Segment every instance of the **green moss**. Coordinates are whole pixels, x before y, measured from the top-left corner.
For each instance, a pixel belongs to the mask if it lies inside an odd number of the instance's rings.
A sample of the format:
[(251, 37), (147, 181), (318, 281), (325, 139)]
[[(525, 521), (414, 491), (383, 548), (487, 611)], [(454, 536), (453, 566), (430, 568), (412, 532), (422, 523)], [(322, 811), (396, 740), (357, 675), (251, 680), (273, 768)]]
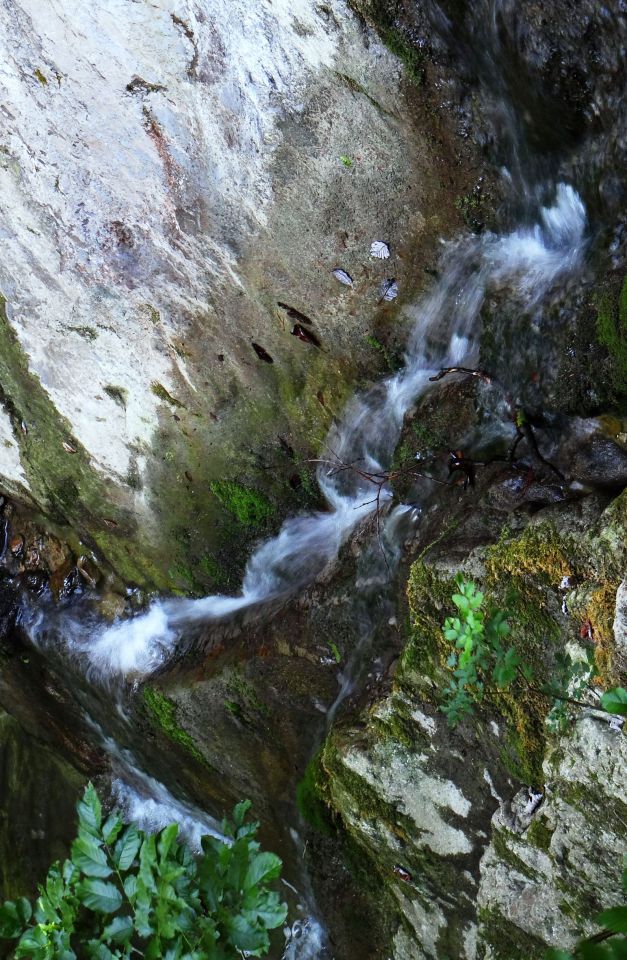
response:
[(34, 72), (34, 75), (36, 78), (42, 85), (47, 86), (48, 80), (40, 69), (36, 68)]
[(627, 276), (623, 281), (618, 296), (611, 290), (606, 290), (601, 293), (597, 300), (596, 332), (599, 343), (607, 349), (611, 363), (610, 378), (617, 393), (624, 393), (627, 382)]
[(581, 621), (590, 623), (594, 642), (596, 666), (599, 672), (599, 683), (606, 688), (620, 684), (622, 679), (615, 662), (616, 658), (616, 645), (613, 627), (616, 603), (616, 595), (620, 580), (602, 582), (589, 595), (585, 608), (581, 612)]
[(333, 657), (338, 665), (342, 659), (342, 655), (337, 645), (331, 640), (327, 640), (327, 645)]
[(411, 625), (411, 635), (402, 655), (397, 676), (402, 685), (405, 678), (419, 683), (425, 677), (427, 682), (442, 678), (449, 653), (448, 645), (443, 636), (442, 625), (451, 605), (451, 596), (456, 590), (454, 579), (440, 578), (433, 568), (419, 560), (412, 565), (407, 588)]
[(500, 860), (505, 863), (514, 870), (531, 880), (538, 880), (538, 873), (527, 864), (508, 846), (506, 834), (502, 831), (494, 829), (492, 835), (492, 841), (495, 852)]
[(269, 708), (259, 698), (253, 686), (244, 677), (239, 670), (235, 669), (231, 674), (227, 683), (227, 689), (233, 694), (238, 695), (240, 702), (240, 707), (244, 703), (247, 707), (252, 708), (259, 715), (264, 718), (268, 718), (270, 714)]
[(435, 450), (442, 446), (446, 441), (446, 434), (444, 426), (439, 421), (426, 423), (422, 420), (414, 420), (412, 423), (412, 431), (416, 439), (417, 446), (422, 450)]
[(388, 49), (403, 63), (408, 78), (415, 86), (422, 86), (424, 82), (424, 56), (404, 34), (401, 30), (394, 26), (384, 26), (380, 31), (381, 39)]
[(325, 781), (324, 772), (321, 762), (322, 751), (318, 751), (306, 767), (303, 777), (299, 782), (296, 789), (296, 803), (299, 811), (304, 820), (313, 828), (323, 834), (330, 835), (335, 833), (329, 808), (323, 797), (323, 785)]
[[(542, 579), (547, 564), (552, 577), (554, 569), (561, 570), (565, 562), (554, 543), (547, 544), (532, 532), (513, 542), (505, 538), (487, 552), (486, 563), (491, 608), (509, 609), (514, 630), (513, 639), (524, 660), (532, 665), (540, 677), (547, 671), (547, 639), (557, 639), (559, 628), (542, 604), (542, 596), (535, 583), (525, 578), (530, 576), (535, 555)], [(418, 688), (422, 695), (439, 704), (451, 670), (446, 662), (452, 650), (443, 635), (442, 626), (446, 617), (454, 612), (451, 597), (456, 588), (453, 579), (440, 578), (434, 570), (420, 560), (412, 565), (408, 586), (408, 596), (412, 628), (411, 637), (402, 654), (396, 682), (411, 695)], [(481, 712), (495, 714), (506, 720), (505, 744), (500, 757), (508, 772), (523, 783), (539, 784), (543, 781), (542, 764), (546, 747), (544, 720), (550, 706), (547, 698), (519, 684), (507, 689), (486, 688)], [(515, 580), (514, 569), (520, 578), (520, 584)], [(521, 587), (519, 591), (512, 589), (512, 585)], [(525, 543), (529, 545), (529, 551), (525, 553)]]
[(563, 781), (560, 786), (560, 799), (579, 810), (585, 819), (594, 824), (598, 835), (602, 831), (623, 836), (627, 822), (627, 802), (608, 796), (603, 790), (595, 789), (595, 784), (589, 781), (585, 783)]
[(536, 817), (530, 825), (525, 834), (525, 840), (537, 848), (547, 852), (550, 848), (551, 839), (555, 828), (549, 828), (545, 820), (541, 817)]
[(217, 586), (226, 586), (229, 582), (229, 576), (217, 559), (209, 554), (205, 554), (200, 561), (200, 565), (202, 569), (214, 582)]
[(177, 722), (177, 711), (175, 702), (154, 687), (147, 686), (143, 687), (143, 698), (147, 709), (153, 721), (171, 741), (180, 745), (197, 761), (206, 766), (211, 766), (195, 744), (189, 733), (180, 727)]
[(518, 580), (522, 580), (526, 577), (557, 589), (562, 578), (573, 574), (573, 566), (566, 549), (563, 538), (559, 537), (553, 525), (548, 523), (528, 527), (518, 538), (512, 538), (506, 529), (502, 534), (498, 543), (488, 549), (486, 560), (488, 583), (495, 584), (501, 582), (505, 574)]
[[(372, 97), (363, 85), (348, 75), (340, 72), (336, 72), (336, 76), (345, 83), (348, 88), (355, 93), (363, 96), (375, 107), (381, 112), (382, 108), (378, 101)], [(346, 167), (352, 166), (352, 162), (349, 157), (341, 156), (340, 158)]]
[(184, 405), (179, 400), (172, 396), (160, 382), (156, 381), (152, 381), (151, 386), (151, 392), (162, 401), (168, 403), (177, 408), (184, 408)]
[[(142, 535), (130, 513), (116, 504), (109, 492), (109, 483), (92, 464), (89, 454), (73, 435), (70, 423), (60, 415), (37, 376), (30, 371), (28, 361), (7, 318), (5, 300), (0, 297), (0, 401), (10, 417), (22, 464), (35, 502), (52, 524), (68, 526), (87, 543), (100, 551), (126, 583), (166, 587), (165, 579), (148, 557)], [(68, 452), (69, 445), (74, 452)]]
[(223, 481), (213, 481), (208, 485), (211, 491), (228, 511), (244, 526), (252, 526), (257, 527), (266, 523), (274, 514), (274, 508), (264, 495), (235, 481), (225, 480)]
[(547, 947), (546, 943), (533, 935), (527, 933), (504, 917), (495, 909), (485, 909), (479, 911), (479, 941), (491, 946), (491, 957), (495, 960), (540, 960), (544, 957)]
[(104, 392), (117, 404), (124, 409), (126, 408), (128, 396), (128, 391), (124, 388), (119, 386), (106, 384), (103, 388)]
[(408, 749), (415, 748), (418, 742), (426, 738), (410, 715), (410, 708), (403, 698), (397, 696), (392, 698), (389, 710), (386, 710), (384, 714), (378, 713), (371, 714), (369, 723), (378, 740), (383, 741), (389, 740), (402, 745)]

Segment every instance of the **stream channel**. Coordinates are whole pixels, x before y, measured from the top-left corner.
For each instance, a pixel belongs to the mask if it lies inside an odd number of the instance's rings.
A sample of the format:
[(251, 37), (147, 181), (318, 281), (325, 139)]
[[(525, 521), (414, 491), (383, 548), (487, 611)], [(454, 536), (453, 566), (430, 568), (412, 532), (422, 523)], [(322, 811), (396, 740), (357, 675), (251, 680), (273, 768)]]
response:
[[(476, 4), (475, 68), (499, 138), (498, 149), (504, 202), (500, 213), (503, 231), (468, 234), (442, 243), (439, 274), (423, 298), (406, 309), (414, 324), (402, 368), (351, 400), (328, 436), (316, 474), (327, 507), (319, 512), (290, 517), (273, 538), (260, 544), (248, 560), (240, 592), (236, 596), (214, 595), (198, 599), (159, 599), (133, 617), (107, 625), (75, 603), (67, 606), (24, 602), (20, 622), (38, 653), (55, 664), (73, 690), (84, 722), (95, 744), (109, 755), (114, 772), (112, 795), (127, 816), (150, 830), (175, 820), (194, 845), (202, 832), (220, 833), (216, 819), (177, 792), (176, 776), (165, 786), (164, 763), (157, 760), (151, 747), (133, 734), (131, 702), (148, 678), (179, 668), (199, 641), (218, 629), (228, 636), (228, 625), (279, 617), (294, 598), (323, 574), (356, 530), (370, 529), (368, 546), (362, 550), (353, 589), (355, 618), (359, 621), (360, 640), (347, 664), (337, 674), (337, 695), (322, 705), (319, 724), (311, 726), (309, 750), (313, 753), (347, 697), (360, 686), (377, 653), (370, 646), (377, 620), (391, 615), (386, 592), (406, 539), (421, 524), (421, 502), (397, 503), (386, 484), (377, 503), (372, 483), (360, 474), (385, 472), (390, 465), (405, 419), (439, 370), (453, 366), (476, 367), (483, 303), (494, 289), (532, 324), (542, 311), (546, 297), (584, 267), (589, 240), (586, 211), (575, 184), (552, 178), (557, 165), (535, 155), (528, 138), (529, 118), (520, 123), (500, 49), (501, 26), (511, 11), (507, 3)], [(277, 816), (293, 850), (293, 863), (286, 873), (297, 892), (292, 899), (292, 930), (287, 932), (285, 958), (331, 957), (330, 947), (324, 945), (324, 917), (319, 916), (310, 882), (300, 871), (299, 818), (290, 799), (291, 820)], [(437, 7), (433, 13), (443, 36), (451, 42), (450, 25)], [(336, 468), (337, 464), (358, 466), (360, 471)], [(459, 56), (471, 55), (460, 41)]]

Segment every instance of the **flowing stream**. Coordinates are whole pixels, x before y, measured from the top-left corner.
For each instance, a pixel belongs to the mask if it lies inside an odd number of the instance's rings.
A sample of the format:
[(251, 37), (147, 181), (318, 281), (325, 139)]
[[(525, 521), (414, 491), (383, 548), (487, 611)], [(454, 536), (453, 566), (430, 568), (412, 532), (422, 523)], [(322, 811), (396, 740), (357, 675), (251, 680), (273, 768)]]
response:
[[(24, 609), (22, 621), (33, 643), (44, 650), (65, 651), (95, 686), (111, 686), (122, 717), (124, 684), (145, 678), (172, 658), (190, 627), (226, 617), (245, 608), (288, 598), (316, 579), (334, 559), (355, 528), (378, 508), (372, 483), (352, 469), (334, 470), (333, 462), (356, 465), (363, 472), (383, 473), (390, 464), (406, 415), (442, 367), (476, 364), (481, 310), (489, 293), (500, 291), (532, 321), (552, 285), (580, 268), (586, 247), (586, 211), (574, 187), (565, 183), (528, 182), (529, 170), (517, 120), (510, 102), (492, 95), (496, 111), (503, 119), (512, 169), (505, 173), (521, 213), (520, 225), (502, 234), (486, 233), (442, 244), (439, 279), (420, 301), (406, 309), (414, 324), (402, 369), (349, 402), (342, 418), (330, 431), (323, 453), (332, 463), (320, 463), (316, 476), (328, 508), (288, 519), (275, 537), (259, 545), (248, 561), (239, 595), (155, 601), (146, 611), (108, 626), (84, 611), (43, 606)], [(118, 771), (112, 791), (128, 817), (151, 829), (178, 819), (194, 844), (200, 832), (216, 832), (217, 824), (200, 811), (182, 802), (140, 768), (132, 754), (120, 748), (109, 732), (96, 732)], [(420, 505), (400, 506), (386, 512), (380, 544), (372, 544), (370, 574), (381, 567), (382, 548), (387, 552), (386, 564), (396, 560), (407, 523), (420, 523)], [(321, 927), (312, 919), (296, 922), (286, 933), (286, 960), (303, 960), (321, 955), (323, 937)], [(495, 25), (492, 44), (486, 47), (484, 82), (493, 92), (503, 83)], [(341, 675), (338, 697), (328, 710), (328, 722), (355, 683), (362, 651), (360, 646)], [(384, 485), (380, 502), (387, 507), (393, 494)], [(490, 1), (493, 20), (506, 2)]]
[[(570, 273), (580, 264), (585, 244), (586, 213), (574, 187), (561, 183), (556, 186), (552, 203), (539, 209), (536, 222), (503, 235), (487, 234), (469, 237), (443, 245), (441, 278), (430, 292), (410, 310), (414, 325), (403, 369), (350, 402), (341, 421), (332, 428), (325, 444), (330, 460), (358, 466), (361, 471), (379, 473), (388, 467), (406, 415), (440, 368), (471, 364), (476, 360), (478, 319), (487, 291), (505, 286), (531, 317), (558, 275)], [(107, 626), (81, 614), (42, 607), (25, 613), (24, 621), (33, 642), (39, 645), (66, 644), (72, 656), (80, 660), (93, 679), (145, 677), (167, 661), (187, 627), (225, 617), (245, 607), (288, 597), (315, 579), (334, 558), (355, 527), (377, 508), (374, 485), (352, 469), (338, 471), (323, 463), (318, 467), (317, 478), (329, 510), (288, 518), (275, 537), (261, 544), (249, 559), (239, 596), (213, 595), (198, 599), (171, 599), (157, 601), (145, 612)], [(392, 496), (385, 487), (381, 497), (383, 503)]]

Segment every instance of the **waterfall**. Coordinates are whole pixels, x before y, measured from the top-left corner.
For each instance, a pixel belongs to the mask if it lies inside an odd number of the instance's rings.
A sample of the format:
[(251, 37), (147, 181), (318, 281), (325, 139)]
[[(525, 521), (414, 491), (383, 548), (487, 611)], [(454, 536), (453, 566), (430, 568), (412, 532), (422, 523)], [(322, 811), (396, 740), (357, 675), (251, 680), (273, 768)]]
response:
[[(440, 279), (417, 304), (409, 309), (414, 325), (403, 368), (348, 404), (342, 420), (331, 429), (325, 445), (331, 459), (338, 458), (343, 464), (357, 463), (365, 471), (381, 472), (388, 466), (401, 431), (405, 415), (428, 385), (430, 376), (443, 367), (472, 363), (476, 359), (478, 318), (488, 290), (506, 285), (528, 312), (534, 310), (558, 276), (573, 272), (581, 262), (585, 244), (586, 211), (572, 186), (561, 183), (555, 187), (553, 205), (540, 208), (536, 222), (502, 235), (488, 233), (443, 244)], [(214, 620), (251, 605), (290, 595), (315, 579), (334, 558), (355, 527), (377, 508), (371, 482), (348, 469), (338, 472), (323, 462), (316, 475), (329, 509), (287, 519), (276, 536), (262, 543), (248, 560), (239, 596), (212, 595), (199, 599), (172, 599), (155, 601), (147, 611), (107, 626), (95, 619), (49, 607), (24, 612), (23, 622), (33, 642), (40, 645), (64, 643), (92, 677), (145, 677), (169, 659), (186, 627)], [(390, 490), (382, 489), (382, 501), (391, 498)], [(429, 346), (432, 341), (444, 346)]]

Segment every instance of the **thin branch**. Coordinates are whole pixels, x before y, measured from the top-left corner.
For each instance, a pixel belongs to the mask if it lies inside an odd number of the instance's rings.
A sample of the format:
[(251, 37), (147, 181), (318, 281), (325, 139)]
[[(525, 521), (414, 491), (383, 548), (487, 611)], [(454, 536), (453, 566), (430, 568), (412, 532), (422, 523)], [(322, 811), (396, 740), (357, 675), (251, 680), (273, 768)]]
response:
[(494, 380), (493, 376), (482, 370), (478, 369), (459, 366), (450, 366), (452, 367), (442, 368), (437, 375), (429, 378), (429, 382), (436, 382), (451, 374), (461, 373), (473, 376), (481, 379), (488, 384), (492, 384)]

